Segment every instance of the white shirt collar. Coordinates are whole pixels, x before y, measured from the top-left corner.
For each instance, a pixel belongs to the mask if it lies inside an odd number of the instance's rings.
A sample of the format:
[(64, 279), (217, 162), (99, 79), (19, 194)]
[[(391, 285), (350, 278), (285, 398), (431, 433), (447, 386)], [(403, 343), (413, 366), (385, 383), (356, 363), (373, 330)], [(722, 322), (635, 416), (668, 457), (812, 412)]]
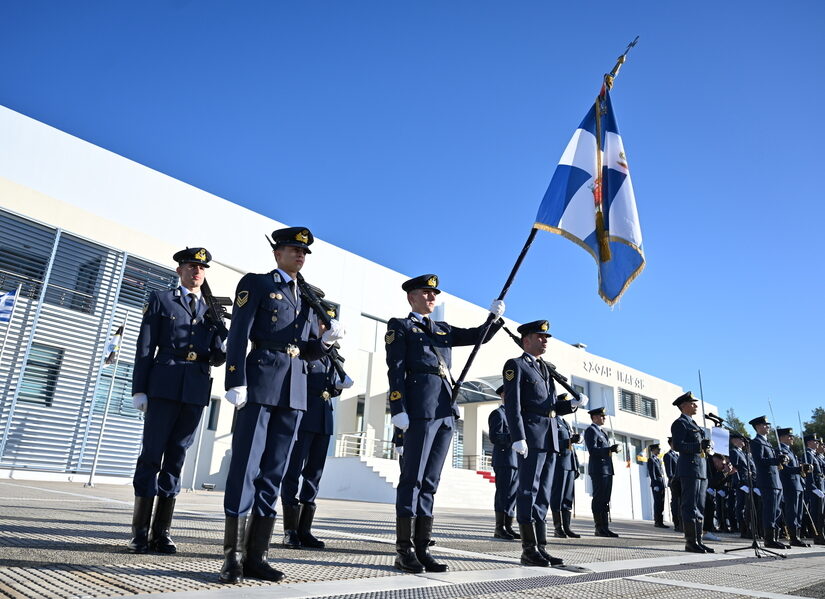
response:
[(195, 296), (198, 301), (201, 299), (201, 294), (197, 292), (191, 292), (187, 289), (182, 286), (179, 286), (180, 291), (181, 289), (182, 297), (188, 301), (188, 300), (187, 296), (191, 294)]
[(430, 318), (431, 321), (430, 315), (425, 315), (412, 311), (411, 314), (412, 315), (418, 320), (422, 322), (424, 322), (424, 318)]

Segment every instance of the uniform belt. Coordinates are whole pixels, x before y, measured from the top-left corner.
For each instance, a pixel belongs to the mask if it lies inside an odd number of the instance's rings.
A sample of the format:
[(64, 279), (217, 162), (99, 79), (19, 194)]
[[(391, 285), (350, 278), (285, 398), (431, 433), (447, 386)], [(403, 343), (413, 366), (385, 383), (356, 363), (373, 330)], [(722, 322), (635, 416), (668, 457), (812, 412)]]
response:
[(522, 408), (521, 412), (524, 413), (528, 413), (546, 417), (551, 417), (551, 415), (550, 411), (543, 411), (531, 409), (526, 409)]
[(162, 348), (159, 353), (163, 353), (170, 354), (174, 357), (183, 359), (192, 362), (204, 362), (208, 363), (210, 359), (209, 353), (202, 353), (200, 354), (191, 350), (167, 348)]
[(287, 344), (262, 341), (252, 341), (252, 346), (253, 350), (264, 349), (272, 351), (278, 351), (285, 352), (287, 348)]
[(448, 374), (447, 372), (438, 367), (418, 367), (407, 371), (411, 374), (429, 374), (439, 376), (442, 378), (447, 378)]

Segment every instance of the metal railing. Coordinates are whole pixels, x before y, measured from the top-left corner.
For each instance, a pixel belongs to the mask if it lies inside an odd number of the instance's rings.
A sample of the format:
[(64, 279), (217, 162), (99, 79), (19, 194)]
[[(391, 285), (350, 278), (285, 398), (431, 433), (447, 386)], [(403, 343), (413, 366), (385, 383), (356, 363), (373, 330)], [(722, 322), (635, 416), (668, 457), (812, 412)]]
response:
[(476, 471), (483, 471), (492, 472), (492, 461), (491, 456), (484, 454), (479, 455), (466, 455), (462, 456), (462, 463), (461, 468)]
[(375, 457), (387, 459), (397, 459), (394, 449), (394, 444), (390, 441), (378, 438), (370, 438), (363, 432), (356, 432), (352, 433), (341, 433), (336, 440), (335, 453), (335, 457)]

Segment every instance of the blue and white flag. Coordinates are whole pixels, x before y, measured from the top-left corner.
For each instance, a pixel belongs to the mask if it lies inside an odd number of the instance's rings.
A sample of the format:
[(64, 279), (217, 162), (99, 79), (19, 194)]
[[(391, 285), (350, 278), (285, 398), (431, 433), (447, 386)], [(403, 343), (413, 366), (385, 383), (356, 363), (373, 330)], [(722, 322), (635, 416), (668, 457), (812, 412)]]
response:
[(645, 263), (640, 225), (626, 157), (608, 92), (605, 88), (573, 135), (559, 162), (539, 209), (534, 227), (559, 234), (583, 247), (595, 258), (599, 267), (599, 295), (610, 305), (615, 304), (630, 284), (643, 270)]
[(121, 347), (123, 334), (124, 334), (125, 323), (120, 325), (112, 337), (107, 342), (104, 352), (107, 356), (104, 362), (105, 365), (111, 365), (116, 361)]
[(9, 322), (11, 318), (15, 303), (16, 297), (16, 290), (9, 292), (0, 295), (0, 322)]

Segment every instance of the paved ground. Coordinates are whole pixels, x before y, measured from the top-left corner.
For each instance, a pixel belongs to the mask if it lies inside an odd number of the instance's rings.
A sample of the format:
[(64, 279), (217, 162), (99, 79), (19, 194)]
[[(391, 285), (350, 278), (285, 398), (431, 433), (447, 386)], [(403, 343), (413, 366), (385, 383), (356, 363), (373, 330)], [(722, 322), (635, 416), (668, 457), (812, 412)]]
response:
[[(391, 505), (323, 500), (316, 517), (316, 535), (328, 541), (325, 551), (296, 551), (273, 547), (269, 559), (288, 574), (286, 581), (276, 585), (250, 581), (228, 588), (216, 582), (221, 562), (222, 494), (202, 491), (179, 496), (174, 534), (180, 552), (173, 556), (126, 554), (132, 503), (131, 486), (100, 486), (88, 489), (79, 484), (0, 480), (0, 597), (35, 598), (168, 597), (174, 598), (279, 599), (346, 596), (361, 599), (540, 599), (625, 597), (667, 599), (714, 597), (825, 597), (825, 547), (788, 550), (786, 559), (756, 558), (752, 549), (725, 554), (721, 550), (743, 546), (741, 538), (725, 535), (714, 556), (683, 553), (683, 541), (676, 533), (653, 528), (650, 523), (614, 522), (613, 528), (622, 536), (617, 539), (593, 538), (591, 524), (581, 519), (573, 527), (587, 536), (577, 540), (551, 540), (551, 552), (565, 559), (568, 569), (527, 568), (519, 566), (520, 545), (491, 538), (491, 514), (479, 511), (438, 510), (434, 554), (451, 566), (446, 574), (404, 575), (393, 569), (394, 518)], [(279, 541), (279, 525), (274, 540)]]

